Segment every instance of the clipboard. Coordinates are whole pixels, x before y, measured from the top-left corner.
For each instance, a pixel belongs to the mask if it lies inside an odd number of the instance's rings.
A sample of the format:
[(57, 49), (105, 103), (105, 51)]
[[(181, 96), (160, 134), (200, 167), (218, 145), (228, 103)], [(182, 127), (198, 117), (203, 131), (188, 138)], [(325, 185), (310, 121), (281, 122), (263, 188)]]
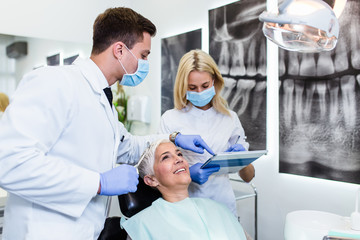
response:
[(219, 166), (220, 170), (218, 172), (212, 173), (217, 175), (222, 174), (226, 174), (233, 173), (237, 172), (262, 156), (267, 153), (267, 150), (258, 150), (254, 151), (250, 151), (232, 152), (225, 152), (217, 154), (209, 159), (199, 168), (203, 169), (210, 168), (215, 166)]

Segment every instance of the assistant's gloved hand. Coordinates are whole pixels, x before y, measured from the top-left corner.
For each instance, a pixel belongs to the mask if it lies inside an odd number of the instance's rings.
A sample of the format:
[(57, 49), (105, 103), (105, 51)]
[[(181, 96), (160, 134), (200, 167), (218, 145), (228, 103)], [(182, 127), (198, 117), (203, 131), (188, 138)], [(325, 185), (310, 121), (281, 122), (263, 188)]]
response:
[(215, 155), (214, 153), (208, 146), (202, 138), (198, 135), (183, 135), (180, 133), (178, 133), (175, 139), (175, 145), (187, 150), (190, 150), (194, 152), (202, 154), (203, 152), (204, 154), (204, 149), (208, 151), (210, 154)]
[(211, 174), (215, 172), (219, 171), (220, 167), (218, 166), (210, 167), (212, 168), (201, 169), (202, 163), (201, 164), (200, 162), (195, 164), (189, 168), (192, 181), (197, 183), (201, 185), (205, 183), (208, 179)]
[(246, 149), (242, 146), (244, 145), (239, 144), (235, 144), (231, 146), (224, 152), (233, 152), (246, 151)]
[(137, 190), (138, 178), (138, 174), (135, 167), (128, 165), (124, 164), (114, 168), (106, 172), (100, 174), (100, 195), (104, 195), (108, 196), (119, 195), (125, 194), (130, 192), (134, 192)]

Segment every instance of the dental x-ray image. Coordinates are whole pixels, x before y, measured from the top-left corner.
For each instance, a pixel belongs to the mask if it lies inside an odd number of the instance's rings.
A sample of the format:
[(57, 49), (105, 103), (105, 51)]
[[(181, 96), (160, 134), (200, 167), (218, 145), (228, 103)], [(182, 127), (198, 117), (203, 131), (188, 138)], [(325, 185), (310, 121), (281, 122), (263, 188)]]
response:
[(224, 98), (228, 101), (230, 109), (236, 112), (244, 128), (247, 140), (250, 144), (250, 150), (259, 150), (266, 149), (266, 39), (262, 32), (262, 22), (258, 21), (258, 17), (266, 8), (266, 0), (242, 0), (215, 9), (209, 10), (209, 52), (218, 65), (225, 82), (225, 87), (222, 94)]
[(348, 0), (342, 14), (339, 18), (340, 32), (336, 48), (330, 52), (314, 53), (303, 53), (291, 52), (279, 49), (279, 65), (280, 87), (279, 91), (280, 117), (280, 172), (360, 184), (360, 53), (360, 0)]
[(79, 56), (79, 54), (76, 54), (76, 55), (66, 58), (63, 59), (63, 65), (71, 65)]
[(58, 66), (60, 63), (60, 53), (56, 54), (53, 54), (55, 55), (49, 56), (47, 58), (47, 65), (50, 66)]
[(179, 62), (182, 56), (189, 51), (195, 49), (201, 49), (201, 29), (196, 30), (174, 36), (162, 39), (161, 42), (161, 92), (161, 115), (167, 110), (174, 108), (173, 94), (173, 90)]

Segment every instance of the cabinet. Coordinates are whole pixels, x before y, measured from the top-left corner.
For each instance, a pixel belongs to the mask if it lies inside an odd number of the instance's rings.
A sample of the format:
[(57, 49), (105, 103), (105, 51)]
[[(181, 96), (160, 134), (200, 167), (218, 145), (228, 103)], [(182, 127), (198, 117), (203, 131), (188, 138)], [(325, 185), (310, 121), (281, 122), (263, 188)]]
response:
[(0, 240), (2, 239), (3, 224), (4, 210), (5, 207), (4, 206), (0, 206)]
[(254, 224), (253, 222), (254, 230), (254, 240), (257, 240), (257, 190), (255, 184), (251, 182), (249, 183), (244, 182), (238, 175), (237, 173), (235, 174), (229, 174), (230, 181), (232, 185), (235, 196), (236, 201), (241, 203), (244, 200), (253, 198), (253, 203), (254, 207), (253, 212)]
[(4, 190), (0, 188), (0, 240), (2, 239), (3, 224), (4, 218), (4, 213), (6, 198), (7, 194)]

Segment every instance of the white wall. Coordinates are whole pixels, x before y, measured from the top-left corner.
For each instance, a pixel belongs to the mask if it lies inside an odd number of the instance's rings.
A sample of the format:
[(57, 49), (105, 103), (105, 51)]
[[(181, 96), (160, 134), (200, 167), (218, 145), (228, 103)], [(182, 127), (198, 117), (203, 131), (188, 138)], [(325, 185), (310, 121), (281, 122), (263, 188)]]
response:
[(60, 65), (63, 65), (63, 59), (76, 55), (84, 58), (89, 56), (91, 52), (91, 43), (84, 43), (63, 41), (49, 40), (45, 39), (22, 37), (15, 37), (15, 41), (26, 41), (28, 46), (28, 52), (26, 56), (19, 58), (15, 60), (16, 64), (16, 79), (18, 83), (25, 74), (31, 71), (35, 68), (47, 65), (47, 57), (57, 54), (60, 54)]
[(16, 73), (15, 69), (16, 61), (13, 59), (8, 58), (6, 55), (6, 47), (14, 41), (14, 37), (13, 36), (5, 35), (0, 34), (0, 92), (7, 94), (9, 97), (13, 93), (16, 87)]
[[(150, 57), (150, 64), (151, 70), (146, 81), (139, 86), (130, 90), (131, 94), (141, 94), (150, 96), (152, 100), (152, 123), (148, 132), (155, 132), (160, 118), (160, 82), (161, 74), (160, 39), (199, 28), (203, 28), (203, 50), (208, 51), (208, 10), (233, 2), (228, 0), (177, 0), (167, 1), (163, 0), (113, 1), (80, 0), (76, 1), (65, 0), (61, 1), (49, 0), (39, 0), (21, 1), (21, 8), (18, 0), (10, 1), (1, 0), (0, 21), (7, 24), (0, 24), (0, 33), (64, 40), (87, 42), (91, 39), (91, 30), (93, 21), (98, 13), (111, 6), (128, 6), (152, 20), (158, 26), (158, 34), (153, 40), (152, 53)], [(256, 173), (255, 183), (259, 194), (259, 240), (276, 240), (283, 239), (283, 229), (286, 213), (301, 209), (309, 209), (332, 212), (344, 216), (349, 216), (354, 209), (355, 194), (358, 185), (278, 173), (279, 144), (278, 121), (278, 99), (277, 48), (271, 44), (268, 48), (268, 86), (267, 147), (270, 154), (255, 163)], [(276, 0), (269, 0), (270, 5)]]
[[(28, 56), (18, 59), (8, 59), (5, 54), (5, 47), (13, 41), (5, 44), (3, 36), (2, 39), (0, 54), (1, 65), (0, 76), (0, 91), (5, 93), (11, 96), (16, 86), (14, 84), (18, 83), (24, 74), (30, 71), (34, 68), (46, 64), (46, 56), (60, 52), (64, 58), (71, 56), (78, 53), (84, 57), (89, 56), (91, 50), (92, 36), (92, 25), (97, 15), (109, 7), (124, 6), (129, 6), (129, 0), (106, 0), (102, 1), (92, 0), (79, 0), (75, 1), (67, 0), (60, 1), (56, 0), (42, 0), (20, 1), (21, 0), (10, 1), (0, 0), (0, 34), (16, 36), (13, 40), (26, 40), (28, 43)], [(5, 68), (4, 61), (11, 64), (11, 68)], [(12, 68), (16, 68), (16, 72), (15, 76), (11, 75)]]
[(92, 37), (92, 25), (97, 15), (109, 7), (122, 6), (130, 6), (130, 0), (78, 0), (74, 1), (70, 0), (31, 0), (27, 1), (21, 0), (16, 0), (10, 1), (4, 0), (0, 0), (0, 33), (11, 35), (16, 35), (23, 36), (75, 42), (87, 42), (91, 43)]

